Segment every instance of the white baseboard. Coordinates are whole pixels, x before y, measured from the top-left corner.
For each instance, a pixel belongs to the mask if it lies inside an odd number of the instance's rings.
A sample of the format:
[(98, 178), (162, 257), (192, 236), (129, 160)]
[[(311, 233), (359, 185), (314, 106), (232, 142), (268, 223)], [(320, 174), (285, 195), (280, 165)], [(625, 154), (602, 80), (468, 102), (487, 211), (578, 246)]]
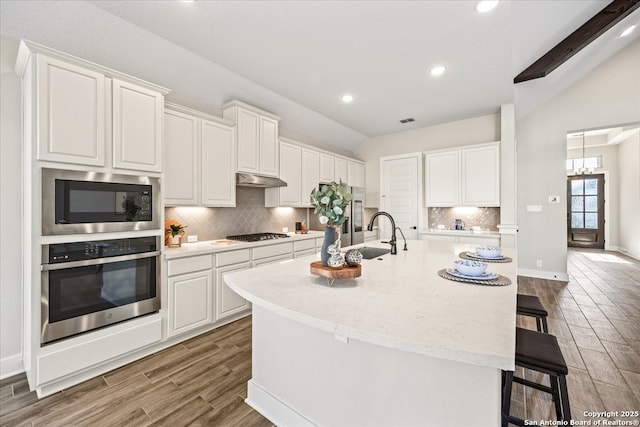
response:
[(563, 273), (557, 272), (547, 271), (528, 269), (518, 268), (517, 273), (519, 276), (523, 276), (550, 280), (554, 280), (567, 282), (569, 281), (569, 277), (567, 273)]
[(640, 254), (633, 253), (626, 250), (625, 248), (615, 246), (610, 249), (618, 252), (635, 259), (638, 260), (640, 260)]
[(0, 359), (0, 379), (4, 379), (24, 372), (24, 367), (21, 353), (16, 355)]
[(245, 402), (250, 406), (267, 418), (276, 425), (282, 427), (292, 426), (299, 427), (316, 427), (314, 423), (290, 407), (281, 400), (263, 388), (252, 379), (248, 381), (248, 393)]

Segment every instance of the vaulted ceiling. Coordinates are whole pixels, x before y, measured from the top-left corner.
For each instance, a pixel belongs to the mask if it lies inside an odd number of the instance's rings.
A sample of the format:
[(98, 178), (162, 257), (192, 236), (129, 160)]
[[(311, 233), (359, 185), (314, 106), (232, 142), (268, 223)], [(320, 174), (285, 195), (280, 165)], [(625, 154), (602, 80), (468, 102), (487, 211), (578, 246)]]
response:
[[(227, 100), (237, 98), (282, 116), (281, 127), (321, 142), (352, 150), (369, 137), (497, 112), (501, 104), (516, 102), (517, 113), (522, 117), (576, 81), (619, 50), (640, 37), (640, 30), (623, 39), (616, 37), (630, 23), (640, 21), (638, 10), (546, 78), (514, 85), (512, 78), (605, 6), (609, 1), (589, 0), (559, 0), (501, 1), (495, 9), (482, 15), (475, 10), (477, 1), (196, 1), (16, 1), (0, 1), (0, 34), (14, 39), (25, 38), (171, 88), (170, 100), (212, 112)], [(445, 65), (446, 73), (434, 79), (428, 72), (435, 64)], [(341, 102), (342, 94), (351, 93), (355, 100), (348, 105)], [(416, 120), (403, 125), (398, 120), (410, 117)]]

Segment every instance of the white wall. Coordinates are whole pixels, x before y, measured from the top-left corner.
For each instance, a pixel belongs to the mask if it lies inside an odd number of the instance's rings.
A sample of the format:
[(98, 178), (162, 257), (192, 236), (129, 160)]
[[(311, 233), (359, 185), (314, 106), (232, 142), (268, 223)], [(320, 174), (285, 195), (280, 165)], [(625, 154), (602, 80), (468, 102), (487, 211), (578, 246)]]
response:
[(380, 157), (459, 146), (496, 141), (500, 139), (500, 114), (496, 113), (469, 119), (441, 124), (407, 131), (369, 138), (354, 151), (356, 157), (366, 162), (366, 201), (367, 207), (377, 207), (379, 202), (379, 179)]
[[(602, 156), (602, 167), (595, 170), (596, 174), (606, 172), (605, 179), (605, 221), (605, 249), (617, 250), (619, 238), (619, 178), (618, 155), (618, 144), (615, 145), (588, 147), (585, 148), (585, 157), (589, 157)], [(582, 148), (567, 150), (567, 158), (571, 159), (583, 157)], [(606, 191), (607, 186), (609, 191)]]
[(637, 259), (640, 259), (640, 134), (637, 132), (619, 145), (619, 174), (620, 178), (619, 195), (620, 207), (619, 214), (620, 234), (618, 242), (618, 246), (619, 250), (632, 256)]
[(13, 64), (8, 65), (4, 63), (5, 55), (2, 55), (2, 73), (0, 73), (0, 202), (0, 222), (2, 229), (0, 236), (0, 379), (22, 371), (22, 293), (21, 252), (22, 248), (21, 225), (22, 210), (21, 189), (21, 94), (20, 80), (12, 70)]
[[(566, 242), (566, 173), (565, 169), (566, 149), (566, 134), (572, 131), (605, 127), (627, 123), (638, 122), (640, 118), (640, 85), (637, 80), (640, 73), (640, 40), (624, 49), (571, 87), (516, 123), (516, 135), (518, 151), (517, 189), (518, 193), (518, 265), (520, 274), (537, 277), (566, 280), (567, 247)], [(526, 205), (543, 205), (542, 213), (526, 212)], [(549, 195), (559, 195), (562, 203), (554, 204), (548, 203)], [(517, 109), (519, 93), (516, 85), (515, 105)], [(542, 267), (536, 267), (536, 260), (542, 261)]]

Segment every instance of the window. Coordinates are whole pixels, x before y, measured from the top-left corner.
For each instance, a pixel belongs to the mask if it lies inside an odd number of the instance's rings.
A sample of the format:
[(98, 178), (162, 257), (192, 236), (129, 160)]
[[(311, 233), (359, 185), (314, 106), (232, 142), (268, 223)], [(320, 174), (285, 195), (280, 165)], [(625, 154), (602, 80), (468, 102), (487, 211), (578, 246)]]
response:
[(602, 167), (602, 156), (596, 156), (592, 157), (581, 158), (571, 159), (567, 159), (566, 164), (566, 171), (573, 171), (578, 170), (582, 168), (592, 169), (596, 169)]

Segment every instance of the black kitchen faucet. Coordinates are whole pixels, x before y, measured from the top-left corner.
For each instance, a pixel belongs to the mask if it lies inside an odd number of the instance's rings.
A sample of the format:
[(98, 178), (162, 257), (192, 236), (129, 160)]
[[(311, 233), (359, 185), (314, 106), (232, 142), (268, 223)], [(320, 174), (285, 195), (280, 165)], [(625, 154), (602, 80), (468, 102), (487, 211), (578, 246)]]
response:
[(388, 217), (391, 223), (392, 227), (392, 233), (390, 241), (388, 242), (391, 246), (391, 255), (397, 255), (396, 234), (396, 227), (395, 222), (392, 216), (388, 213), (383, 211), (379, 211), (374, 214), (371, 218), (367, 228), (368, 232), (373, 230), (373, 225), (374, 221), (378, 216), (382, 215)]

